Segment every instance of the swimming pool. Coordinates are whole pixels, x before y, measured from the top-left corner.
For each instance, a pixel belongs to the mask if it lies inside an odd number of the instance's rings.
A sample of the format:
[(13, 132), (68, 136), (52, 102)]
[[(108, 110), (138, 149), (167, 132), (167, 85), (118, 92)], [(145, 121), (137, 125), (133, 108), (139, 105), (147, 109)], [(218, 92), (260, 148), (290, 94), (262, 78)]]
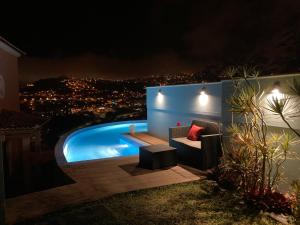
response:
[(128, 121), (124, 122), (120, 122), (107, 124), (103, 124), (81, 129), (70, 134), (66, 139), (64, 143), (63, 149), (63, 153), (67, 162), (77, 162), (82, 161), (109, 158), (123, 156), (128, 156), (138, 154), (139, 147), (146, 144), (142, 142), (126, 137), (125, 133), (129, 133), (133, 125), (135, 132), (145, 132), (148, 130), (146, 121)]

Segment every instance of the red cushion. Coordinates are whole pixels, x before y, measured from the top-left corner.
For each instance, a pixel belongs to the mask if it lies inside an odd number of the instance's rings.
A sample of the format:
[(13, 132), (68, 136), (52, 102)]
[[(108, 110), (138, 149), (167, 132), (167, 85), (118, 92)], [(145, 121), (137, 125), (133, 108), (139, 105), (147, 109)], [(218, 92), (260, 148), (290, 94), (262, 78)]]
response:
[(200, 134), (204, 131), (205, 128), (203, 127), (201, 127), (194, 125), (193, 124), (189, 130), (187, 138), (190, 140), (194, 141), (198, 141), (199, 139)]

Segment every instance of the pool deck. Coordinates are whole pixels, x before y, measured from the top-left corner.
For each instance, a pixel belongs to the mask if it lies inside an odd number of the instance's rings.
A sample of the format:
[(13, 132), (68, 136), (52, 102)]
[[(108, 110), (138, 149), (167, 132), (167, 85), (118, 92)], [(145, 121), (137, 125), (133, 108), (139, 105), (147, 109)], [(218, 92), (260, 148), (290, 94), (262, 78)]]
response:
[(161, 144), (167, 144), (168, 146), (168, 142), (164, 140), (158, 138), (150, 135), (149, 133), (143, 132), (139, 132), (141, 133), (137, 133), (131, 134), (129, 135), (144, 142), (148, 143), (152, 145)]
[[(60, 164), (60, 159), (58, 159), (58, 163), (63, 171), (75, 181), (76, 183), (25, 195), (6, 200), (6, 224), (12, 224), (36, 217), (61, 209), (75, 205), (107, 197), (119, 193), (179, 183), (203, 179), (204, 177), (201, 172), (193, 169), (180, 166), (177, 166), (166, 169), (152, 170), (148, 170), (136, 167), (138, 163), (138, 156), (131, 156), (81, 162), (68, 164), (64, 163)], [(153, 137), (145, 132), (135, 137), (150, 144), (157, 144), (166, 143), (166, 141)], [(62, 138), (61, 143), (64, 143)]]

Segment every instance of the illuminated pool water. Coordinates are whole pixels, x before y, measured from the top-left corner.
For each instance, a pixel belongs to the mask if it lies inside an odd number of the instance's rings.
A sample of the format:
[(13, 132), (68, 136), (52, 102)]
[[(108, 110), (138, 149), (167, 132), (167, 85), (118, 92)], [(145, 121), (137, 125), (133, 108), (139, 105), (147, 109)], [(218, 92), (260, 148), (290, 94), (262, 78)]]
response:
[(93, 126), (76, 131), (67, 137), (66, 141), (64, 143), (63, 152), (67, 162), (77, 162), (81, 161), (99, 159), (123, 156), (128, 156), (138, 154), (139, 148), (140, 146), (145, 145), (145, 143), (136, 141), (123, 135), (130, 132), (130, 127), (134, 125), (135, 132), (146, 132), (148, 128), (147, 127), (147, 123), (144, 121), (127, 121), (125, 122), (113, 123)]

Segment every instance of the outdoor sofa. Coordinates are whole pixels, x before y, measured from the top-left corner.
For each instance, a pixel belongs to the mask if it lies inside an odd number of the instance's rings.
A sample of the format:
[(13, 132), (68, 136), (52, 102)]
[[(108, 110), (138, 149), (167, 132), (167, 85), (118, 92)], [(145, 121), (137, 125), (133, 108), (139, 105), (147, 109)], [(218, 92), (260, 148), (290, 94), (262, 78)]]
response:
[(193, 120), (191, 126), (194, 124), (197, 126), (200, 126), (205, 128), (204, 132), (199, 135), (199, 140), (195, 141), (190, 140), (187, 138), (190, 126), (181, 126), (169, 128), (169, 145), (177, 149), (177, 155), (179, 163), (188, 165), (201, 170), (206, 170), (214, 167), (218, 165), (219, 158), (222, 154), (221, 145), (221, 141), (222, 135), (220, 131), (220, 125), (216, 122), (197, 120)]

